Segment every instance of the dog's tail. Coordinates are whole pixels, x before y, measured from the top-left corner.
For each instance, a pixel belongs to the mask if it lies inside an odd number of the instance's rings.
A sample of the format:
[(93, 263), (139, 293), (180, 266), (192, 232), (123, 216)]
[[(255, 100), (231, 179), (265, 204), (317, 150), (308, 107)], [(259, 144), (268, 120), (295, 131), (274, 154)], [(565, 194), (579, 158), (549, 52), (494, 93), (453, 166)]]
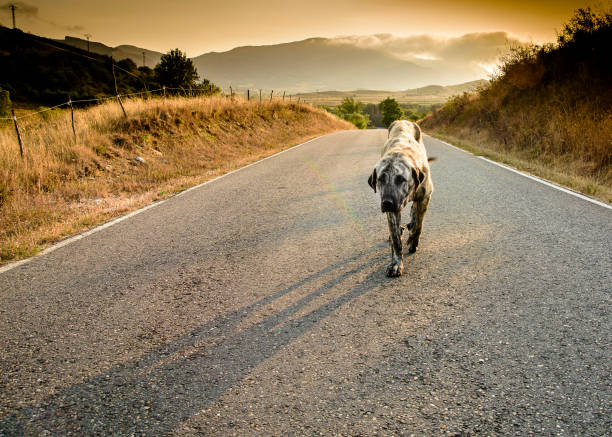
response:
[(437, 157), (428, 157), (428, 162), (432, 162), (437, 160)]

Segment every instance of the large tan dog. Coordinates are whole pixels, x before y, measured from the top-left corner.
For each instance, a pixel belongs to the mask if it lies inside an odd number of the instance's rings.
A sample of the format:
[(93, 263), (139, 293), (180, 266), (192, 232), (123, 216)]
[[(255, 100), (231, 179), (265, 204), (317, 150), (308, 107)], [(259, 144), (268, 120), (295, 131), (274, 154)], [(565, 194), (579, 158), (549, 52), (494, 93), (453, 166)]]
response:
[(376, 165), (368, 181), (369, 185), (381, 195), (381, 211), (387, 214), (392, 252), (392, 260), (387, 269), (387, 276), (395, 277), (401, 275), (403, 271), (403, 255), (402, 240), (401, 211), (407, 203), (412, 202), (410, 221), (405, 228), (409, 230), (409, 236), (406, 243), (409, 253), (414, 253), (417, 248), (424, 218), (433, 190), (433, 184), (431, 180), (429, 164), (434, 158), (428, 160), (422, 137), (421, 130), (417, 124), (404, 120), (397, 120), (390, 125), (388, 131), (388, 138), (382, 150), (382, 157)]

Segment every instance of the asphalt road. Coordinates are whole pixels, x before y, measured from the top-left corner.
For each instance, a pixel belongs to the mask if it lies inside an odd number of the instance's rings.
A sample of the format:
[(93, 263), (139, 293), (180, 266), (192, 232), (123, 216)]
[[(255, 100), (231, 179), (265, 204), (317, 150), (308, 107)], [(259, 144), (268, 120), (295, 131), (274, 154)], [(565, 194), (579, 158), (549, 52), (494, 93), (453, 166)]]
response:
[(612, 211), (544, 185), (427, 138), (435, 188), (417, 254), (405, 257), (404, 277), (390, 280), (384, 273), (390, 258), (386, 222), (367, 180), (387, 132), (370, 130), (333, 133), (215, 181), (0, 274), (0, 435), (281, 435), (610, 435), (612, 424), (610, 293), (612, 284)]

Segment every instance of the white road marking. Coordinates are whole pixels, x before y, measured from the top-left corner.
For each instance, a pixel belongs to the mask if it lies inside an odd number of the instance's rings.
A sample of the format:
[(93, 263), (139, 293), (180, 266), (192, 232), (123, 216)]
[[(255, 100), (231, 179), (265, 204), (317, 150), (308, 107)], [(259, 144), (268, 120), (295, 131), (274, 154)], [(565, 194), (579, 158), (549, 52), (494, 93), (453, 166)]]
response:
[(474, 156), (495, 165), (520, 175), (553, 188), (603, 207), (608, 209), (612, 209), (612, 206), (579, 193), (560, 186), (539, 178), (494, 161), (482, 156), (473, 154), (446, 142), (430, 136), (425, 135), (452, 148)]
[(612, 209), (612, 206), (584, 195), (580, 193), (570, 190), (547, 181), (528, 174), (515, 169), (505, 165), (498, 163), (487, 158), (482, 156), (476, 156), (479, 158), (490, 163), (525, 177), (561, 191), (574, 196), (590, 202), (608, 209)]
[(284, 153), (302, 146), (311, 142), (327, 136), (335, 134), (340, 132), (336, 132), (319, 136), (307, 141), (291, 147), (259, 160), (224, 174), (203, 183), (187, 189), (175, 195), (168, 198), (146, 206), (125, 215), (121, 216), (94, 228), (63, 240), (49, 247), (32, 257), (22, 260), (10, 263), (0, 267), (0, 274), (13, 269), (26, 263), (38, 257), (46, 255), (60, 248), (100, 231), (130, 218), (145, 211), (158, 206), (174, 198), (178, 197), (203, 186), (219, 180), (234, 173), (255, 165)]

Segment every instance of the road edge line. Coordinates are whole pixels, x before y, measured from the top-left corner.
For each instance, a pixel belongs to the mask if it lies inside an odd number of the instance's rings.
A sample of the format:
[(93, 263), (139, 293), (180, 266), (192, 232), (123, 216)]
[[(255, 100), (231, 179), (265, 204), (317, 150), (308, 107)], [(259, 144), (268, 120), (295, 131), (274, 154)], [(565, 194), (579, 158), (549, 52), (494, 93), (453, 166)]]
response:
[(349, 132), (352, 130), (342, 130), (321, 135), (301, 143), (275, 153), (259, 160), (238, 168), (197, 185), (184, 190), (167, 198), (140, 208), (125, 215), (116, 218), (81, 233), (68, 237), (53, 244), (34, 256), (21, 260), (9, 263), (0, 267), (0, 274), (4, 273), (29, 262), (34, 259), (41, 257), (74, 242), (112, 226), (148, 210), (163, 204), (172, 199), (183, 195), (191, 191), (216, 181), (237, 172), (289, 151), (297, 148), (324, 137), (342, 132)]
[(497, 166), (525, 177), (571, 195), (590, 202), (608, 209), (612, 209), (612, 206), (600, 201), (587, 196), (583, 194), (569, 189), (535, 176), (529, 174), (492, 160), (483, 156), (474, 154), (430, 135), (424, 134), (424, 135), (429, 137), (452, 148), (462, 152), (468, 154)]
[(612, 206), (606, 204), (598, 200), (594, 199), (582, 194), (540, 178), (518, 170), (500, 163), (494, 161), (488, 158), (478, 155), (474, 155), (478, 158), (517, 174), (551, 187), (563, 192), (603, 207), (612, 210)]

